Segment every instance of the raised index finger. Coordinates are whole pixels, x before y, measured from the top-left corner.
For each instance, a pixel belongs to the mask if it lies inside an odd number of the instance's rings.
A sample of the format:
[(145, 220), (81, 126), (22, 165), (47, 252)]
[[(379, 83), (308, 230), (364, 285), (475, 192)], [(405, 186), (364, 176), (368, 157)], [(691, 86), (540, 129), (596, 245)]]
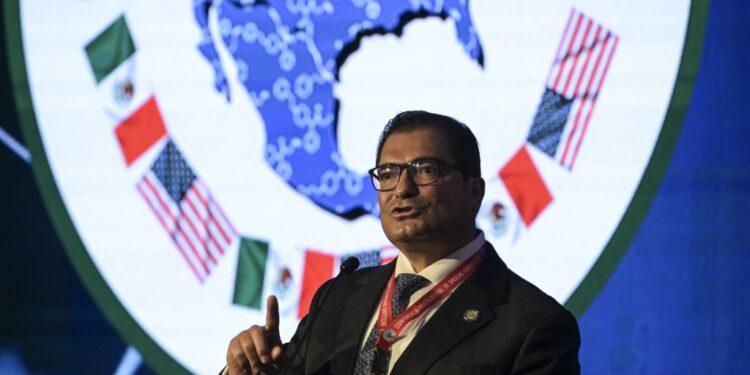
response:
[(265, 326), (266, 330), (278, 332), (279, 324), (279, 311), (277, 298), (273, 295), (269, 295), (267, 299), (267, 303), (266, 305), (267, 309), (266, 318), (266, 322)]

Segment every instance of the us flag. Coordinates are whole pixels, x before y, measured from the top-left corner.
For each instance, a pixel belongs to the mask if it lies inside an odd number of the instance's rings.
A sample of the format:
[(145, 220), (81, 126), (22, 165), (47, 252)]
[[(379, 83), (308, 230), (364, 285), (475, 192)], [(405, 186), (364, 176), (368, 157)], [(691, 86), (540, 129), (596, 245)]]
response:
[(576, 9), (572, 8), (546, 81), (546, 86), (527, 138), (529, 142), (570, 170), (574, 165), (587, 131), (596, 102), (603, 85), (613, 56), (617, 48), (619, 38), (608, 29)]
[(237, 238), (237, 233), (204, 183), (198, 178), (171, 139), (168, 139), (159, 155), (137, 185), (137, 189), (156, 216), (199, 281), (203, 283), (227, 248)]

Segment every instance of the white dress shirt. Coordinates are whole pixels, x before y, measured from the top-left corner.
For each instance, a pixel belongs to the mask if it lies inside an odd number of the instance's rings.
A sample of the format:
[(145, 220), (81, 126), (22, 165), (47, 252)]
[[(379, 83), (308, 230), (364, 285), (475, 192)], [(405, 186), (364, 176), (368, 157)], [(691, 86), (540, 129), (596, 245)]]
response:
[[(417, 291), (410, 297), (409, 305), (414, 303), (427, 293), (447, 275), (482, 247), (485, 241), (482, 231), (468, 244), (427, 267), (417, 274), (429, 280), (430, 284)], [(427, 322), (450, 296), (455, 288), (450, 293), (408, 324), (392, 346), (388, 372), (391, 372), (396, 362), (417, 334)], [(415, 273), (414, 269), (407, 258), (401, 252), (396, 259), (395, 276), (404, 273)], [(359, 348), (363, 347), (377, 320), (380, 302), (374, 312)]]

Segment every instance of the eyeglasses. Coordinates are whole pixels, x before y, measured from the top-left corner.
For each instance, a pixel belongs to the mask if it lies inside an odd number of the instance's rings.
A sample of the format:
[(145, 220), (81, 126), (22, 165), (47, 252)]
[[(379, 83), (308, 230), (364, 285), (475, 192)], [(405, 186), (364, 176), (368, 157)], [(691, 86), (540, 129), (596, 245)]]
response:
[(455, 164), (442, 160), (434, 158), (422, 158), (403, 164), (389, 163), (374, 167), (368, 171), (371, 177), (374, 188), (379, 191), (389, 191), (395, 189), (399, 182), (403, 170), (408, 169), (408, 173), (414, 183), (419, 186), (428, 185), (437, 182), (443, 174), (445, 167), (450, 167), (460, 172), (464, 173), (461, 167)]

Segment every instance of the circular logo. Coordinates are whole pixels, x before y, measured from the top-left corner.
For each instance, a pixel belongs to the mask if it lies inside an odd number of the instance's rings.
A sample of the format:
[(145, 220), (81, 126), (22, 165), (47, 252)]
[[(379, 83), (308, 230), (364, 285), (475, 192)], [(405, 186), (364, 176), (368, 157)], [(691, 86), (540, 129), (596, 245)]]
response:
[(386, 329), (383, 333), (383, 338), (387, 341), (394, 341), (396, 337), (395, 331), (392, 329)]
[[(157, 370), (214, 373), (223, 366), (227, 342), (240, 330), (264, 319), (265, 297), (272, 293), (279, 297), (282, 336), (288, 339), (307, 310), (317, 287), (336, 274), (342, 260), (355, 255), (363, 268), (389, 262), (398, 253), (381, 232), (376, 194), (365, 171), (374, 165), (377, 138), (387, 120), (402, 110), (421, 109), (450, 115), (468, 124), (479, 140), (487, 190), (476, 224), (510, 267), (580, 315), (619, 260), (649, 203), (676, 138), (685, 106), (692, 83), (683, 79), (697, 64), (704, 14), (689, 3), (576, 2), (414, 1), (166, 1), (154, 2), (70, 2), (10, 1), (6, 15), (14, 45), (23, 45), (23, 54), (10, 60), (19, 87), (28, 87), (28, 97), (20, 98), (22, 124), (42, 192), (74, 266), (114, 326)], [(479, 315), (467, 310), (464, 320), (476, 320)]]
[(480, 314), (478, 309), (467, 309), (464, 313), (463, 318), (465, 321), (469, 322), (473, 322), (477, 320), (478, 320)]

